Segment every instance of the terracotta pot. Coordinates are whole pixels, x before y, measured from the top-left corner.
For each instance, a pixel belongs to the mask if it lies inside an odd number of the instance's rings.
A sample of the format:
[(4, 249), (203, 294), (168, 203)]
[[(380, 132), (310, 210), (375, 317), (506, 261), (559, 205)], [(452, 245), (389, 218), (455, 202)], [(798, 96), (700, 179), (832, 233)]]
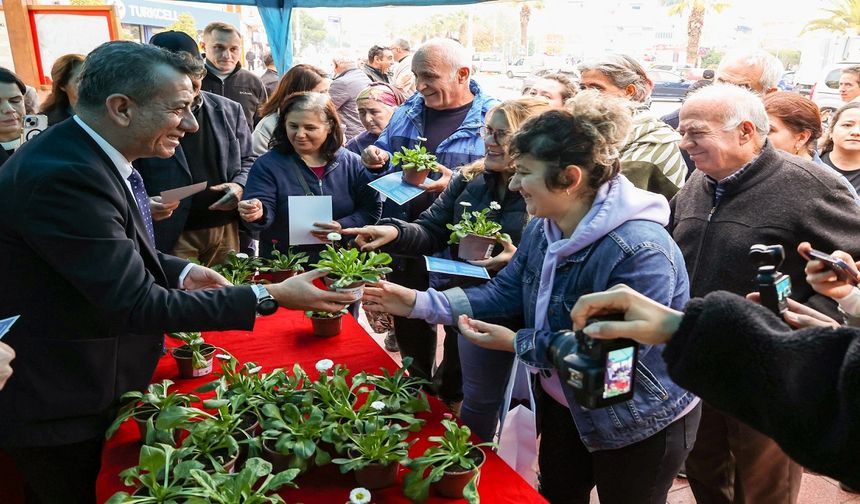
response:
[(480, 260), (490, 258), (496, 242), (495, 238), (484, 237), (472, 234), (469, 234), (460, 240), (458, 248), (458, 258), (466, 260)]
[(263, 449), (262, 458), (271, 463), (273, 467), (272, 474), (274, 474), (289, 469), (295, 457), (294, 455), (285, 455), (280, 453), (274, 449), (274, 439), (263, 439), (262, 446)]
[(271, 278), (271, 283), (279, 283), (298, 274), (298, 272), (294, 270), (287, 270), (285, 271), (276, 271), (270, 272)]
[(187, 379), (200, 377), (208, 375), (212, 372), (214, 354), (217, 349), (212, 345), (208, 344), (204, 344), (201, 349), (201, 353), (206, 360), (207, 365), (205, 367), (198, 369), (193, 368), (192, 363), (192, 357), (191, 352), (186, 345), (173, 349), (172, 354), (177, 363), (179, 370), (179, 378)]
[(356, 481), (359, 486), (372, 490), (390, 487), (395, 485), (396, 479), (400, 464), (396, 461), (385, 465), (377, 463), (370, 464), (364, 468), (354, 471)]
[(342, 324), (342, 315), (337, 315), (339, 316), (329, 318), (327, 317), (310, 317), (312, 323), (314, 335), (320, 337), (331, 337), (337, 335), (341, 332)]
[(470, 458), (476, 461), (476, 468), (465, 471), (450, 471), (446, 470), (440, 480), (434, 484), (437, 493), (448, 498), (462, 498), (464, 488), (476, 473), (480, 473), (480, 469), (486, 459), (486, 456), (481, 448), (475, 447), (470, 454)]
[(424, 183), (431, 170), (426, 170), (418, 171), (414, 169), (402, 170), (402, 178), (403, 182), (411, 185), (418, 186)]
[[(240, 452), (237, 451), (235, 455), (225, 462), (221, 464), (224, 473), (232, 474), (233, 473), (237, 462), (240, 456)], [(201, 456), (201, 459), (197, 459), (205, 466), (203, 470), (208, 473), (213, 474), (217, 472), (215, 468), (209, 465), (209, 459)], [(215, 452), (216, 455), (220, 455), (222, 459), (226, 458), (227, 453), (226, 448)]]
[(145, 440), (147, 431), (147, 422), (150, 417), (154, 417), (157, 413), (153, 412), (148, 415), (149, 416), (143, 417), (134, 416), (132, 417), (135, 422), (137, 426), (142, 440)]

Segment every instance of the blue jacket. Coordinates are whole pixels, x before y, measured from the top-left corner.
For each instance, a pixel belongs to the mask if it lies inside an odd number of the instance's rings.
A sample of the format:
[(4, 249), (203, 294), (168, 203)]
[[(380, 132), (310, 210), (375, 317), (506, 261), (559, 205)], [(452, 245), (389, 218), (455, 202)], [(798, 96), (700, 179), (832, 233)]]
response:
[[(447, 303), (435, 306), (426, 300), (438, 296), (432, 290), (417, 299), (411, 317), (426, 317), (427, 313), (445, 313), (448, 304), (453, 321), (463, 313), (480, 320), (492, 319), (518, 312), (523, 314), (525, 325), (516, 334), (516, 353), (523, 362), (547, 375), (554, 368), (548, 358), (548, 348), (554, 332), (571, 329), (570, 311), (580, 296), (623, 283), (662, 304), (681, 310), (689, 299), (688, 279), (681, 251), (660, 223), (633, 217), (602, 231), (589, 245), (557, 261), (543, 330), (535, 329), (537, 317), (545, 315), (536, 313), (542, 270), (548, 246), (543, 219), (533, 219), (526, 228), (512, 261), (487, 284), (465, 289), (454, 288), (443, 292)], [(668, 426), (696, 399), (670, 379), (662, 355), (663, 347), (641, 345), (633, 400), (603, 408), (587, 410), (575, 403), (572, 388), (562, 382), (561, 388), (582, 441), (589, 451), (616, 449), (644, 440)], [(619, 200), (609, 211), (579, 225), (576, 231), (598, 228), (597, 221), (613, 220), (625, 202)]]
[[(251, 131), (248, 126), (241, 106), (237, 102), (209, 92), (201, 91), (202, 106), (205, 110), (205, 115), (218, 142), (213, 146), (220, 180), (210, 181), (210, 185), (217, 185), (223, 182), (232, 182), (244, 186), (250, 169), (256, 158), (251, 147)], [(163, 159), (154, 157), (139, 159), (133, 163), (142, 176), (148, 195), (157, 197), (162, 191), (193, 184), (192, 175), (183, 150), (180, 145), (170, 158)], [(186, 225), (193, 198), (182, 199), (179, 206), (170, 217), (153, 223), (157, 249), (170, 254)]]
[[(476, 81), (470, 81), (470, 90), (474, 95), (472, 105), (460, 127), (450, 136), (439, 144), (435, 153), (439, 164), (456, 171), (460, 167), (470, 163), (484, 156), (484, 143), (479, 130), (484, 124), (485, 114), (500, 101), (483, 93)], [(424, 96), (416, 92), (402, 105), (396, 109), (387, 126), (374, 144), (379, 148), (392, 153), (400, 151), (401, 147), (414, 148), (418, 141), (418, 137), (424, 137)], [(432, 199), (419, 197), (405, 205), (401, 206), (389, 200), (384, 203), (383, 216), (410, 221), (410, 208), (413, 214), (420, 213), (432, 203)], [(382, 176), (395, 171), (400, 171), (399, 166), (389, 165), (385, 169), (374, 173), (375, 176)], [(431, 178), (438, 178), (440, 174), (431, 174)], [(415, 209), (415, 205), (422, 205), (423, 208)]]
[[(322, 178), (318, 178), (295, 153), (285, 154), (274, 149), (259, 158), (253, 166), (248, 178), (243, 199), (259, 198), (264, 208), (263, 218), (253, 223), (244, 223), (249, 229), (260, 232), (260, 257), (269, 257), (272, 249), (272, 239), (280, 243), (279, 249), (284, 251), (289, 240), (288, 196), (305, 196), (305, 191), (296, 177), (299, 172), (306, 181), (310, 191), (316, 195), (332, 195), (333, 217), (343, 227), (359, 227), (375, 223), (380, 216), (381, 204), (379, 193), (367, 185), (371, 177), (356, 154), (340, 148), (331, 162), (327, 164)], [(311, 253), (312, 263), (323, 246), (303, 245), (295, 248)]]

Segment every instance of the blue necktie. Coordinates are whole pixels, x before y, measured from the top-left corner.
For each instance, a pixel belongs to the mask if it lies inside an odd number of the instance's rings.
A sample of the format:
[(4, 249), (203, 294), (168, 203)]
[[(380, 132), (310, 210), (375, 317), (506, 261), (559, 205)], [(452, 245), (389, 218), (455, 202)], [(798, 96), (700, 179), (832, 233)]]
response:
[(142, 217), (150, 240), (150, 244), (155, 246), (153, 223), (148, 198), (142, 177), (136, 169), (132, 168), (132, 173), (127, 179), (130, 183), (133, 195), (136, 201), (138, 209)]

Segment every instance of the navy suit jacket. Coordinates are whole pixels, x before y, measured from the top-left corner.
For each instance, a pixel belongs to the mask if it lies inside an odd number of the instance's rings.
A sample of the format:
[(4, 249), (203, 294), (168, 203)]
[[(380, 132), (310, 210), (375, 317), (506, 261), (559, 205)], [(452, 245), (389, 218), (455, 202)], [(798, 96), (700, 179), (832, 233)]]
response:
[(114, 164), (88, 133), (73, 119), (53, 126), (18, 149), (0, 169), (0, 266), (0, 319), (20, 314), (20, 318), (3, 340), (15, 349), (14, 373), (0, 394), (0, 446), (56, 446), (102, 437), (122, 393), (147, 386), (160, 355), (162, 336), (165, 332), (253, 328), (257, 298), (249, 287), (233, 287), (211, 290), (187, 291), (176, 289), (180, 273), (189, 262), (157, 252), (148, 240), (143, 221), (132, 196)]
[[(251, 133), (244, 116), (241, 105), (234, 101), (212, 93), (201, 91), (202, 105), (217, 142), (213, 147), (218, 171), (222, 181), (236, 183), (244, 187), (251, 167), (257, 157), (252, 152)], [(149, 196), (158, 196), (162, 191), (192, 184), (192, 175), (181, 145), (172, 157), (166, 159), (156, 158), (148, 158), (137, 160), (134, 164), (142, 176)], [(156, 246), (159, 250), (166, 252), (172, 251), (187, 221), (191, 205), (192, 198), (188, 197), (182, 200), (171, 217), (154, 223)]]

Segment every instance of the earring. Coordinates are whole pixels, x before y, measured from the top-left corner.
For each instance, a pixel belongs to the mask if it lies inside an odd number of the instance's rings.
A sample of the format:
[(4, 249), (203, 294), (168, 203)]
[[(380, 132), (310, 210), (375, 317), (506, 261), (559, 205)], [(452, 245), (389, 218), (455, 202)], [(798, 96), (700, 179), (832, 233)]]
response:
[(568, 195), (569, 197), (570, 193), (570, 190), (569, 188), (565, 190), (567, 196)]
[(799, 148), (797, 144), (795, 146), (795, 150), (794, 154), (797, 155), (799, 154)]

